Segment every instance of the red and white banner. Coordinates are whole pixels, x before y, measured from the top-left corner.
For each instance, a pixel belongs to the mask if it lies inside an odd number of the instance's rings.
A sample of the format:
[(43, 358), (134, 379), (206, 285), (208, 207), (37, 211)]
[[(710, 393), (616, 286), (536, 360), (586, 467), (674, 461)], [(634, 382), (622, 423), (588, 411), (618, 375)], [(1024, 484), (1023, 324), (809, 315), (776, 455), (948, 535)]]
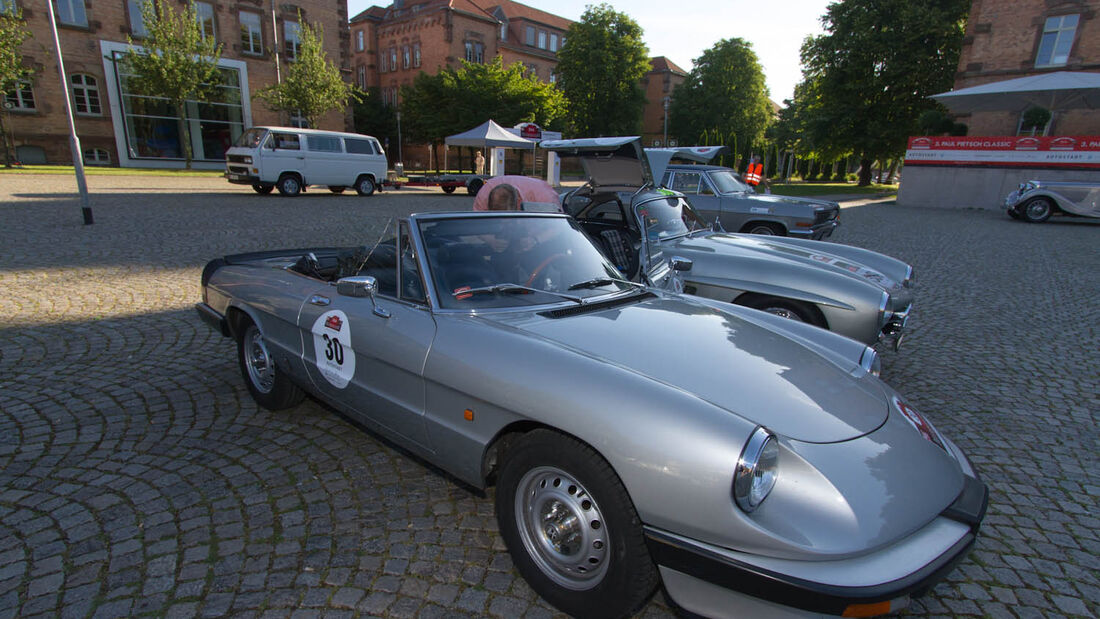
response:
[(923, 136), (909, 138), (904, 165), (1015, 167), (1100, 169), (1100, 136), (1065, 136), (1043, 137), (1019, 136)]

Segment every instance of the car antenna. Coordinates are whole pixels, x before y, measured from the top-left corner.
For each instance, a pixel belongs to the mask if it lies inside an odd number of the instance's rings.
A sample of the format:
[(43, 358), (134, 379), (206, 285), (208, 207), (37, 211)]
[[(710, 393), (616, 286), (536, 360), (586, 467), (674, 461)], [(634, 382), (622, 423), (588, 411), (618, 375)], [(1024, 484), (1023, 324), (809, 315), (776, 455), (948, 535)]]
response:
[(374, 244), (364, 257), (357, 268), (356, 273), (362, 270), (366, 263), (384, 238), (386, 233), (393, 222), (393, 216), (387, 218), (387, 222), (378, 238)]

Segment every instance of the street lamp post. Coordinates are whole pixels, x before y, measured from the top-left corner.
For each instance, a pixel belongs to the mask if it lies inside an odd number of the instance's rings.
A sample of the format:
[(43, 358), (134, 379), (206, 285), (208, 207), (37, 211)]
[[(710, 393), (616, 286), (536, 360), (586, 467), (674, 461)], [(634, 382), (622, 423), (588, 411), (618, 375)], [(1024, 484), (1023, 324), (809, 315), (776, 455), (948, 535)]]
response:
[(664, 121), (663, 142), (664, 146), (668, 147), (668, 116), (670, 105), (670, 96), (663, 97)]
[(402, 154), (402, 148), (401, 141), (402, 143), (401, 132), (401, 115), (400, 111), (396, 111), (397, 131), (397, 149), (398, 155), (397, 159), (399, 163), (403, 161)]
[(52, 30), (53, 40), (57, 54), (57, 61), (62, 90), (62, 95), (67, 116), (70, 133), (70, 144), (80, 199), (84, 225), (90, 225), (94, 223), (92, 211), (90, 205), (82, 158), (82, 152), (76, 131), (69, 91), (54, 13), (53, 2), (47, 2), (50, 23)]

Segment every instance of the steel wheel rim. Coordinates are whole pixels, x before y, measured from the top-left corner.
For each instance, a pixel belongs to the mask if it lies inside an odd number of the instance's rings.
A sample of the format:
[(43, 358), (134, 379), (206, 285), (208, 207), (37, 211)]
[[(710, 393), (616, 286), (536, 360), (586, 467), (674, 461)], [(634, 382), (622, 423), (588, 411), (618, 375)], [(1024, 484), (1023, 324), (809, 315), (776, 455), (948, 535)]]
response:
[(519, 482), (514, 502), (515, 516), (521, 538), (527, 552), (542, 572), (557, 585), (573, 590), (588, 590), (598, 585), (606, 574), (610, 563), (611, 551), (606, 522), (598, 505), (581, 484), (571, 475), (554, 467), (537, 467), (527, 472)]
[(246, 335), (243, 347), (245, 362), (251, 382), (258, 391), (266, 394), (272, 391), (275, 379), (274, 365), (272, 361), (261, 332), (256, 327), (251, 327)]
[(359, 188), (362, 193), (372, 193), (374, 188), (374, 183), (369, 179), (364, 179), (360, 184), (360, 188)]
[(1026, 208), (1029, 218), (1036, 219), (1045, 217), (1050, 210), (1050, 205), (1048, 201), (1044, 199), (1037, 199), (1028, 203)]
[(778, 316), (796, 321), (803, 322), (801, 316), (791, 309), (783, 307), (765, 307), (762, 311)]
[(283, 181), (282, 189), (286, 193), (295, 193), (299, 189), (297, 181), (293, 178), (288, 178)]

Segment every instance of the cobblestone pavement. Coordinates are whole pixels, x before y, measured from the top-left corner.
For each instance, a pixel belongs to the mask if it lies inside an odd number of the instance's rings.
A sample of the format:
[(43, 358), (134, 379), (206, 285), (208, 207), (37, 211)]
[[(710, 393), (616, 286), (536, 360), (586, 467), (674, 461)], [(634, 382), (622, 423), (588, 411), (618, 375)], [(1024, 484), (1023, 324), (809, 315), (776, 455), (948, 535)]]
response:
[[(312, 400), (281, 414), (260, 410), (249, 398), (236, 367), (234, 346), (201, 323), (190, 307), (199, 297), (199, 272), (207, 259), (228, 253), (293, 246), (358, 244), (373, 238), (388, 217), (414, 211), (470, 208), (470, 197), (407, 189), (369, 198), (316, 192), (294, 199), (260, 197), (216, 179), (90, 177), (96, 225), (82, 226), (72, 178), (3, 175), (0, 186), (0, 617), (222, 616), (323, 617), (549, 616), (554, 613), (516, 574), (496, 530), (491, 500), (369, 434)], [(991, 508), (975, 551), (949, 578), (909, 609), (915, 615), (1096, 616), (1100, 597), (1100, 470), (1098, 462), (1100, 279), (1100, 226), (1084, 223), (1022, 224), (990, 211), (920, 209), (881, 204), (845, 208), (835, 240), (884, 251), (914, 263), (921, 281), (909, 339), (900, 353), (886, 352), (884, 376), (965, 449), (991, 487)], [(659, 594), (641, 615), (660, 618), (673, 614)]]

